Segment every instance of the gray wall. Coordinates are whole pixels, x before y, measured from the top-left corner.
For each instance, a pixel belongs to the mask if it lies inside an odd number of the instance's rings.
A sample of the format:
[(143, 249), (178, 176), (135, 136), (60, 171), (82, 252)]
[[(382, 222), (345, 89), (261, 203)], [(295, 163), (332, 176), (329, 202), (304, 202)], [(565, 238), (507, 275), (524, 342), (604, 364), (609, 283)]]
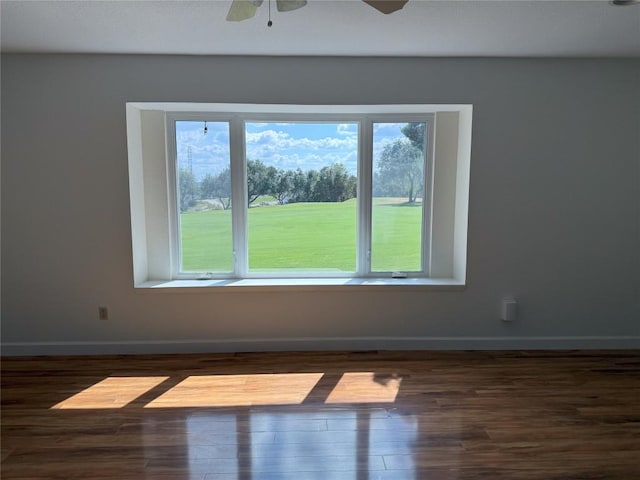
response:
[[(640, 345), (640, 61), (584, 59), (454, 59), (280, 58), (2, 55), (2, 340), (4, 353), (38, 353), (297, 348), (431, 348), (614, 347)], [(469, 222), (467, 287), (462, 293), (395, 288), (294, 291), (283, 289), (189, 293), (137, 291), (133, 290), (124, 102), (129, 101), (297, 103), (468, 103), (474, 105)], [(519, 319), (510, 325), (499, 322), (499, 300), (506, 294), (519, 299)], [(112, 319), (97, 320), (97, 305), (108, 305)]]

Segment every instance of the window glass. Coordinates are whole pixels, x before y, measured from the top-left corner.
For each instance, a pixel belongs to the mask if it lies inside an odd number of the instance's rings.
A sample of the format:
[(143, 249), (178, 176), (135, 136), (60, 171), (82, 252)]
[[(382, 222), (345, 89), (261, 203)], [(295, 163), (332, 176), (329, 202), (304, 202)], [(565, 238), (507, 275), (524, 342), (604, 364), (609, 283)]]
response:
[(245, 124), (248, 210), (248, 264), (250, 272), (289, 270), (356, 272), (356, 202), (358, 149), (358, 124), (354, 123), (251, 122)]
[(425, 142), (426, 123), (373, 123), (373, 164), (371, 242), (371, 272), (414, 272), (422, 270), (422, 253), (423, 211), (425, 160)]
[[(297, 120), (294, 115), (259, 121), (246, 115), (233, 125), (229, 120), (202, 115), (175, 120), (177, 241), (178, 272), (187, 276), (209, 274), (215, 278), (274, 276), (342, 276), (398, 273), (401, 277), (425, 273), (426, 229), (425, 182), (428, 122), (419, 118), (369, 122), (366, 118), (337, 120), (313, 119)], [(364, 186), (358, 178), (358, 173), (371, 171), (370, 184)], [(372, 136), (361, 137), (361, 124), (371, 128)], [(357, 199), (360, 186), (363, 190), (363, 198)], [(241, 204), (232, 205), (232, 197)]]
[(229, 122), (176, 121), (176, 132), (177, 199), (179, 216), (180, 264), (182, 272), (216, 272), (225, 273), (233, 271), (233, 253), (231, 197)]

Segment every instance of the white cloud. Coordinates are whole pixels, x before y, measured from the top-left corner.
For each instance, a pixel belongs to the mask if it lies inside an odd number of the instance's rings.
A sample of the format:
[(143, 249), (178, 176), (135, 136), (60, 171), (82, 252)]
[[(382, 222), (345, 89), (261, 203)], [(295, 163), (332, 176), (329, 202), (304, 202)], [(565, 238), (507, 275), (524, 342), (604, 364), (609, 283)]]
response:
[(300, 138), (293, 138), (289, 133), (273, 130), (266, 130), (262, 132), (252, 133), (246, 133), (247, 149), (262, 147), (268, 147), (274, 149), (305, 149), (309, 150), (334, 149), (342, 149), (357, 148), (357, 138), (346, 138), (326, 137), (318, 139)]
[[(357, 124), (335, 124), (335, 133), (319, 138), (295, 137), (291, 134), (278, 128), (277, 124), (271, 123), (262, 125), (263, 129), (268, 125), (272, 128), (258, 132), (246, 132), (246, 152), (249, 159), (262, 161), (266, 164), (285, 169), (319, 170), (323, 167), (336, 163), (342, 163), (350, 173), (355, 174), (357, 170), (358, 142)], [(208, 134), (203, 134), (204, 122), (189, 122), (176, 132), (178, 163), (185, 168), (188, 164), (189, 148), (191, 149), (191, 163), (194, 173), (199, 179), (207, 173), (216, 173), (229, 166), (230, 153), (229, 148), (229, 133), (227, 124), (219, 122), (208, 123)], [(388, 139), (384, 135), (380, 135), (374, 147), (375, 152), (381, 151)]]
[[(177, 161), (181, 168), (191, 168), (195, 176), (200, 179), (207, 174), (215, 174), (229, 167), (230, 161), (229, 136), (229, 125), (225, 122), (207, 122), (207, 134), (204, 134), (204, 121), (186, 121), (177, 123), (176, 136)], [(191, 161), (188, 160), (191, 155)]]
[(387, 123), (377, 122), (373, 124), (373, 130), (374, 134), (389, 135), (401, 135), (401, 128), (407, 123)]
[(337, 133), (338, 135), (347, 136), (356, 136), (358, 132), (358, 125), (356, 124), (338, 124), (337, 127)]
[(295, 138), (285, 132), (274, 130), (266, 130), (261, 132), (251, 133), (246, 133), (247, 157), (254, 160), (260, 160), (266, 164), (285, 169), (295, 169), (299, 168), (303, 170), (318, 169), (334, 163), (342, 163), (355, 174), (357, 153), (357, 136), (348, 136), (343, 138), (327, 137), (315, 139), (303, 138)]
[(314, 170), (318, 171), (324, 167), (337, 163), (342, 163), (351, 174), (355, 175), (357, 170), (357, 152), (354, 151), (346, 155), (339, 153), (298, 153), (287, 154), (275, 153), (266, 160), (262, 160), (265, 164), (274, 166), (286, 170), (295, 170), (299, 168), (303, 171)]

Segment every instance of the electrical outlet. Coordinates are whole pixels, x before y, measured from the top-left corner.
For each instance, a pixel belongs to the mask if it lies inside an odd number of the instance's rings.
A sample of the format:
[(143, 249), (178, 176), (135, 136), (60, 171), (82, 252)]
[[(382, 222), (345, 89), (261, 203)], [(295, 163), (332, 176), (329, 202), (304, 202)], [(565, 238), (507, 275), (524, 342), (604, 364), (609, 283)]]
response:
[(104, 306), (100, 306), (99, 308), (98, 306), (98, 318), (101, 320), (108, 320), (109, 318), (108, 308)]

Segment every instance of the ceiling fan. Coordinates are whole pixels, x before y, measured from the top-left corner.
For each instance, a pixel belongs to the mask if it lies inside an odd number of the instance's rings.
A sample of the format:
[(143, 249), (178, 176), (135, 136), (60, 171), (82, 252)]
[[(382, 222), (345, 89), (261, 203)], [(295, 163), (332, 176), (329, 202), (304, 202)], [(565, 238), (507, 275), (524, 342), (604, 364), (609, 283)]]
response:
[[(226, 18), (227, 21), (240, 21), (252, 18), (255, 14), (258, 7), (262, 4), (264, 0), (233, 0), (229, 11)], [(401, 9), (409, 0), (361, 0), (363, 1), (382, 13), (389, 14)], [(304, 6), (307, 4), (307, 0), (275, 0), (278, 12), (283, 12), (295, 10)], [(268, 25), (271, 26), (270, 19)]]

